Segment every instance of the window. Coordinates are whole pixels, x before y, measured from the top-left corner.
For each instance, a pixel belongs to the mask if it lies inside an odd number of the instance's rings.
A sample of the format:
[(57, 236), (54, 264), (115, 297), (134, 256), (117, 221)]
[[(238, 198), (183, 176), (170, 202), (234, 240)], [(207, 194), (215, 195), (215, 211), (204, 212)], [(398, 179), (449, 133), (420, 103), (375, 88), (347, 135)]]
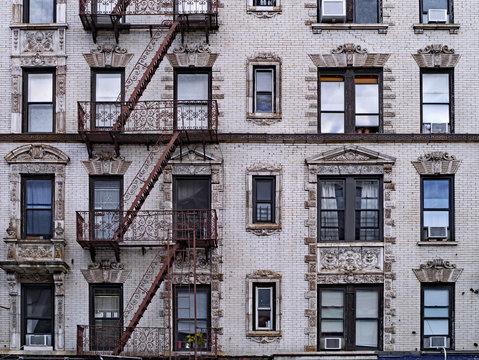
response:
[(337, 22), (360, 23), (379, 23), (382, 21), (381, 16), (381, 0), (318, 0), (319, 4), (318, 8), (319, 12), (319, 22)]
[(421, 12), (420, 17), (420, 21), (425, 24), (430, 23), (453, 23), (453, 7), (452, 0), (420, 0), (420, 10)]
[(122, 318), (123, 300), (123, 291), (121, 285), (112, 285), (108, 284), (94, 285), (90, 285), (90, 312), (91, 340), (92, 350), (99, 351), (111, 351), (119, 342), (122, 328), (120, 322)]
[(54, 23), (56, 20), (56, 0), (24, 0), (23, 7), (23, 12), (24, 22), (34, 24), (39, 23), (43, 24), (48, 23)]
[(320, 112), (319, 131), (322, 133), (351, 133), (355, 132), (366, 133), (376, 133), (381, 131), (382, 107), (382, 73), (378, 70), (347, 69), (338, 71), (320, 70), (319, 75), (320, 87), (319, 85), (320, 93), (319, 102)]
[(24, 238), (33, 237), (38, 237), (51, 238), (53, 226), (53, 212), (54, 194), (53, 187), (54, 185), (53, 176), (24, 176), (22, 179), (22, 210), (23, 214), (22, 229)]
[(453, 349), (454, 295), (454, 284), (443, 284), (437, 285), (422, 284), (422, 291), (422, 349), (442, 347)]
[(275, 304), (276, 300), (275, 287), (275, 283), (253, 283), (254, 293), (253, 301), (254, 315), (254, 331), (272, 331), (276, 330), (275, 323)]
[(23, 284), (22, 289), (22, 343), (26, 346), (53, 346), (53, 318), (54, 311), (53, 306), (53, 288), (52, 284)]
[(54, 132), (54, 123), (55, 115), (54, 96), (55, 92), (54, 87), (55, 71), (46, 69), (24, 69), (23, 74), (23, 132), (49, 133)]
[(275, 86), (274, 81), (275, 77), (274, 73), (275, 69), (273, 68), (265, 68), (255, 67), (254, 72), (254, 85), (255, 89), (254, 98), (254, 109), (256, 113), (275, 113), (274, 102), (275, 96), (274, 94), (275, 90)]
[(106, 239), (110, 240), (114, 235), (120, 220), (121, 214), (120, 210), (122, 191), (122, 177), (106, 176), (96, 176), (94, 177), (90, 177), (90, 209), (93, 210), (92, 217), (92, 223), (94, 234), (96, 240), (102, 239)]
[(319, 348), (322, 350), (338, 350), (381, 349), (382, 345), (381, 335), (382, 331), (382, 286), (365, 286), (349, 285), (347, 286), (321, 287), (319, 290), (319, 321), (318, 327), (319, 331)]
[(433, 240), (454, 240), (454, 200), (453, 177), (424, 177), (421, 179), (422, 183), (421, 195), (422, 193), (422, 239)]
[(276, 1), (274, 0), (253, 0), (253, 6), (276, 6)]
[(95, 104), (94, 124), (92, 124), (92, 128), (105, 128), (113, 127), (117, 120), (121, 112), (121, 105), (119, 102), (124, 100), (124, 69), (108, 70), (101, 69), (103, 70), (93, 70), (92, 77), (92, 100)]
[(421, 70), (421, 77), (422, 101), (422, 133), (447, 133), (452, 132), (452, 125), (453, 105), (452, 101), (453, 87), (453, 74), (452, 70)]
[(352, 242), (357, 241), (382, 241), (382, 181), (378, 178), (347, 177), (343, 178), (324, 178), (318, 180), (319, 206), (319, 240), (323, 242), (340, 241)]
[(267, 176), (253, 176), (253, 223), (275, 223), (275, 177)]
[(188, 286), (177, 286), (175, 289), (175, 315), (174, 332), (175, 350), (187, 350), (193, 348), (195, 336), (196, 333), (196, 342), (198, 350), (207, 350), (211, 342), (210, 333), (209, 329), (211, 325), (210, 306), (210, 286), (196, 286), (196, 298), (195, 298), (193, 285)]
[(208, 129), (212, 113), (211, 104), (211, 69), (195, 69), (194, 71), (183, 69), (177, 69), (175, 72), (175, 100), (176, 104), (175, 113), (175, 128), (182, 129), (189, 129), (193, 130)]

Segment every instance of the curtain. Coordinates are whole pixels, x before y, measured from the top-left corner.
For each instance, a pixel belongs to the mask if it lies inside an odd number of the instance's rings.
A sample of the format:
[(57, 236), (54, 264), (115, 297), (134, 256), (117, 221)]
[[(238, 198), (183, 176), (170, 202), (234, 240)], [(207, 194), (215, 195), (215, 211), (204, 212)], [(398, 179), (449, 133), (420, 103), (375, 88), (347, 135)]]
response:
[[(378, 182), (373, 180), (374, 181), (362, 181), (358, 182), (361, 187), (360, 218), (360, 240), (373, 240), (377, 239), (378, 225), (378, 193), (379, 189)], [(366, 211), (371, 210), (373, 211)]]
[(339, 240), (339, 222), (337, 209), (338, 209), (337, 203), (336, 192), (336, 182), (323, 182), (321, 188), (321, 210), (322, 208), (321, 217), (321, 226), (322, 224), (321, 236), (322, 240)]

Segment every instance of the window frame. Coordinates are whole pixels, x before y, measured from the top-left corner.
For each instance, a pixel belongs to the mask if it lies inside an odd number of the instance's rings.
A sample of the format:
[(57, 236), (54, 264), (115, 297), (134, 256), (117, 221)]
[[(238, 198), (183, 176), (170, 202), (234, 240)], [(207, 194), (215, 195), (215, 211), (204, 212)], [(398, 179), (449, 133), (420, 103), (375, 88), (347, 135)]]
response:
[[(253, 112), (256, 114), (275, 114), (276, 112), (276, 66), (253, 65)], [(268, 93), (270, 92), (258, 91), (257, 88), (257, 74), (258, 70), (263, 71), (267, 71), (271, 72), (272, 87), (271, 96), (271, 100), (272, 112), (265, 112), (257, 111), (257, 95), (261, 93)]]
[[(53, 236), (54, 223), (55, 215), (55, 177), (53, 174), (37, 175), (21, 175), (21, 197), (22, 229), (22, 239), (36, 239), (40, 238), (47, 239), (51, 239)], [(51, 184), (51, 221), (50, 230), (49, 234), (27, 234), (27, 215), (26, 192), (26, 180), (50, 180)]]
[[(30, 2), (33, 0), (23, 0), (23, 21), (24, 23), (33, 24), (45, 24), (43, 23), (30, 23)], [(57, 4), (57, 0), (50, 0), (53, 2), (53, 6), (52, 23), (56, 23), (57, 19), (57, 8), (56, 10)]]
[(318, 133), (323, 134), (330, 134), (328, 133), (323, 133), (321, 129), (321, 116), (322, 112), (321, 101), (321, 76), (342, 76), (344, 85), (344, 134), (356, 132), (356, 128), (362, 128), (365, 126), (355, 126), (355, 119), (356, 114), (355, 103), (355, 76), (362, 76), (366, 75), (377, 76), (378, 80), (378, 119), (379, 123), (377, 133), (383, 133), (383, 68), (378, 67), (374, 68), (367, 68), (350, 67), (346, 68), (318, 68), (318, 81), (317, 85), (318, 89), (318, 97), (317, 101), (318, 111)]
[(447, 104), (449, 105), (449, 130), (445, 133), (454, 133), (454, 68), (443, 68), (439, 69), (421, 68), (420, 71), (420, 97), (421, 105), (420, 110), (421, 114), (420, 119), (421, 119), (420, 128), (420, 133), (425, 134), (432, 134), (432, 131), (428, 133), (424, 131), (424, 115), (423, 108), (425, 104), (438, 105), (446, 103), (424, 103), (423, 96), (423, 74), (449, 74), (449, 93), (448, 95), (449, 101)]
[[(55, 345), (55, 304), (54, 287), (52, 283), (22, 283), (21, 286), (21, 323), (21, 345), (26, 346), (27, 324), (27, 320), (31, 318), (26, 317), (26, 294), (28, 288), (43, 288), (50, 289), (51, 293), (51, 309), (52, 313), (51, 320), (51, 326), (52, 330), (51, 334), (51, 346), (54, 347)], [(49, 319), (47, 318), (35, 317), (35, 319)], [(36, 346), (34, 345), (27, 345), (30, 346)]]
[(112, 74), (119, 73), (121, 78), (121, 91), (120, 102), (125, 102), (125, 68), (121, 67), (113, 67), (111, 68), (91, 68), (90, 75), (90, 82), (91, 86), (90, 91), (92, 105), (90, 110), (91, 112), (91, 129), (101, 129), (108, 128), (108, 126), (101, 126), (97, 125), (96, 118), (96, 107), (98, 102), (106, 104), (113, 104), (118, 102), (117, 100), (110, 102), (100, 101), (102, 102), (97, 101), (96, 87), (97, 83), (97, 74)]
[(449, 337), (449, 347), (445, 348), (452, 351), (455, 346), (455, 338), (454, 334), (455, 324), (455, 283), (421, 283), (421, 350), (425, 350), (432, 349), (424, 346), (425, 339), (434, 336), (444, 336), (442, 335), (424, 335), (424, 322), (425, 318), (424, 314), (425, 310), (424, 301), (425, 290), (436, 290), (447, 289), (449, 293), (449, 302), (448, 306), (449, 310), (448, 323), (448, 330), (449, 334), (445, 337)]
[[(95, 211), (95, 197), (94, 193), (95, 187), (95, 182), (99, 180), (119, 180), (120, 188), (119, 192), (120, 194), (119, 209), (110, 209), (113, 210), (117, 210), (122, 211), (123, 208), (122, 197), (124, 189), (123, 188), (123, 180), (124, 180), (122, 175), (89, 175), (89, 207), (90, 211)], [(109, 209), (102, 209), (105, 210)]]
[[(56, 68), (48, 67), (23, 67), (22, 70), (22, 133), (43, 134), (56, 133)], [(28, 84), (28, 78), (30, 74), (52, 74), (52, 102), (34, 102), (30, 103), (28, 100), (29, 89)], [(28, 131), (28, 126), (30, 122), (28, 114), (28, 108), (30, 104), (52, 104), (52, 130), (50, 131), (32, 132)]]
[[(383, 0), (376, 0), (378, 9), (377, 16), (378, 21), (375, 23), (358, 23), (354, 21), (356, 16), (355, 11), (355, 2), (358, 0), (346, 0), (346, 23), (351, 24), (383, 24), (383, 17), (382, 4)], [(317, 13), (317, 22), (323, 24), (328, 22), (321, 22), (321, 16), (322, 0), (318, 0)]]
[[(383, 344), (383, 329), (384, 295), (383, 284), (344, 284), (340, 285), (318, 285), (318, 317), (317, 324), (318, 334), (317, 345), (318, 349), (322, 349), (321, 342), (322, 338), (335, 337), (339, 337), (343, 339), (342, 349), (327, 351), (356, 350), (382, 350)], [(355, 327), (356, 323), (356, 294), (360, 290), (366, 290), (378, 292), (378, 315), (377, 319), (378, 323), (377, 333), (378, 337), (377, 339), (378, 347), (375, 348), (355, 345), (356, 337), (356, 331)], [(343, 332), (341, 336), (338, 336), (339, 333), (322, 332), (321, 326), (322, 314), (322, 292), (327, 290), (343, 291)]]
[[(427, 175), (425, 176), (421, 176), (420, 181), (420, 186), (421, 218), (420, 222), (421, 228), (421, 241), (432, 241), (427, 238), (427, 234), (424, 225), (424, 210), (425, 212), (424, 203), (424, 180), (449, 180), (449, 231), (448, 236), (445, 241), (455, 241), (455, 218), (454, 214), (455, 210), (454, 181), (454, 175)], [(436, 211), (441, 210), (439, 209), (435, 209)]]
[[(369, 242), (383, 242), (384, 236), (384, 198), (383, 177), (376, 175), (352, 175), (348, 176), (318, 176), (317, 187), (318, 206), (317, 207), (317, 238), (319, 243), (346, 243)], [(355, 217), (356, 207), (355, 202), (356, 198), (355, 191), (355, 182), (358, 180), (378, 180), (378, 222), (379, 240), (356, 240), (356, 224)], [(344, 240), (321, 240), (321, 185), (322, 181), (344, 181), (344, 222), (343, 226), (344, 230)]]
[[(445, 25), (454, 24), (454, 7), (453, 0), (446, 0), (447, 2), (447, 13), (449, 17), (449, 21), (441, 25)], [(423, 19), (424, 12), (423, 11), (423, 1), (425, 0), (419, 0), (419, 23), (422, 24), (429, 24), (429, 22), (424, 22)]]
[[(252, 193), (253, 207), (253, 224), (272, 224), (276, 223), (276, 210), (275, 212), (276, 206), (276, 176), (252, 175), (252, 183), (253, 189)], [(257, 180), (264, 181), (271, 181), (271, 187), (270, 191), (271, 201), (260, 201), (258, 202), (257, 197)], [(271, 219), (268, 221), (259, 221), (257, 218), (257, 207), (256, 209), (258, 203), (269, 203), (271, 204)]]
[[(253, 317), (253, 331), (276, 331), (276, 283), (272, 282), (253, 282)], [(271, 290), (270, 297), (270, 303), (271, 305), (269, 310), (271, 319), (271, 328), (262, 328), (258, 326), (258, 312), (265, 309), (259, 309), (257, 302), (258, 293), (258, 289), (266, 289), (266, 288)]]

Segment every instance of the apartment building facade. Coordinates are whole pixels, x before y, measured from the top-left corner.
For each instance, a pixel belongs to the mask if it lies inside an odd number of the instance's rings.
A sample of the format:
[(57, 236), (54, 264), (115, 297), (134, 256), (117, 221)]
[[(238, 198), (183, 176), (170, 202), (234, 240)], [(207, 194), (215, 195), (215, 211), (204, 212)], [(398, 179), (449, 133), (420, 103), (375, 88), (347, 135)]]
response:
[(9, 0), (0, 10), (4, 20), (0, 37), (5, 46), (0, 59), (0, 112), (5, 120), (0, 123), (0, 183), (3, 190), (0, 227), (5, 230), (0, 251), (0, 355), (9, 358), (203, 357), (288, 359), (474, 359), (479, 357), (479, 269), (475, 234), (479, 229), (476, 185), (479, 172), (479, 128), (474, 111), (479, 107), (476, 37), (479, 33), (479, 3), (454, 0)]

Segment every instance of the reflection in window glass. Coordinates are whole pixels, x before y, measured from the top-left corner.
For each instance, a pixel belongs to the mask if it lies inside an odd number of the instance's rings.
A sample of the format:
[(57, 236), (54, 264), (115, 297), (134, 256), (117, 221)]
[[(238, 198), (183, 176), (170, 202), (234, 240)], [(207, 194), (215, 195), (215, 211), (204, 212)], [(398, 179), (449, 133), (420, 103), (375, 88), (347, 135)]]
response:
[(321, 98), (321, 133), (344, 133), (344, 78), (341, 76), (320, 76), (321, 86), (320, 90)]
[(255, 69), (255, 112), (270, 113), (274, 112), (274, 69)]
[(55, 10), (55, 0), (28, 0), (28, 18), (26, 22), (31, 23), (51, 23), (55, 22), (54, 16)]
[(378, 0), (354, 0), (354, 12), (355, 10), (354, 19), (354, 23), (378, 23)]
[(27, 179), (24, 181), (25, 191), (25, 197), (24, 202), (26, 220), (25, 218), (25, 236), (50, 236), (52, 227), (52, 191), (53, 181), (50, 179)]
[(423, 207), (423, 225), (426, 231), (428, 227), (450, 227), (451, 207), (450, 195), (451, 189), (451, 179), (423, 179), (423, 192), (422, 197)]
[(27, 99), (27, 132), (53, 132), (53, 73), (49, 72), (47, 73), (27, 73), (27, 82), (26, 86), (28, 90)]
[(449, 132), (450, 114), (450, 91), (449, 87), (450, 75), (449, 73), (422, 73), (422, 101), (423, 131), (424, 133)]
[(433, 335), (442, 335), (449, 336), (449, 289), (424, 289), (424, 336)]

